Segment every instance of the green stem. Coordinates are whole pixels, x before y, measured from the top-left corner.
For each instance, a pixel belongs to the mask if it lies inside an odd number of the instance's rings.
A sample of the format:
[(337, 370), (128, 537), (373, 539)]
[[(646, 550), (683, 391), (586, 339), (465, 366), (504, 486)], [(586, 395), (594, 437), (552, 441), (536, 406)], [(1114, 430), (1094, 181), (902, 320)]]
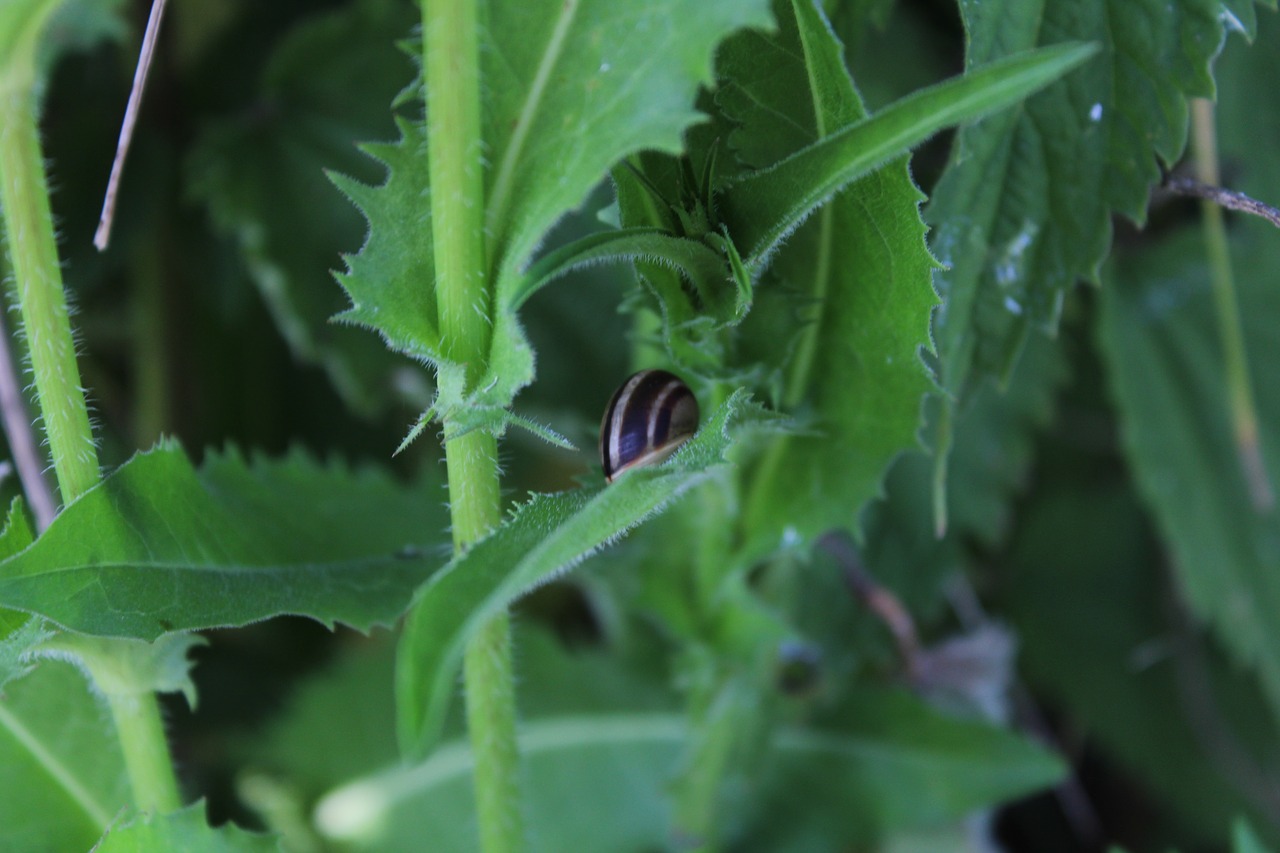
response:
[[(1203, 230), (1220, 337), (1224, 352), (1226, 381), (1237, 453), (1254, 508), (1265, 511), (1274, 505), (1274, 497), (1261, 454), (1257, 413), (1249, 372), (1238, 301), (1234, 285), (1229, 247), (1221, 207), (1206, 199), (1201, 202)], [(1192, 147), (1198, 181), (1211, 186), (1219, 186), (1213, 106), (1210, 101), (1199, 99), (1193, 101), (1193, 124)]]
[[(33, 74), (29, 68), (9, 68), (0, 79), (0, 195), (17, 299), (44, 427), (64, 505), (71, 502), (100, 481), (99, 466), (78, 367), (58, 258), (36, 117)], [(111, 702), (136, 804), (140, 808), (177, 809), (180, 805), (175, 777), (154, 694), (132, 695), (128, 708), (117, 709), (115, 699)]]
[[(480, 119), (479, 10), (477, 0), (422, 0), (432, 224), (439, 326), (448, 358), (463, 367), (460, 375), (442, 370), (439, 381), (463, 383), (465, 392), (483, 375), (489, 346), (492, 297), (488, 282), (484, 222), (484, 153)], [(482, 628), (465, 649), (463, 667), (469, 735), (475, 760), (474, 783), (481, 848), (486, 853), (508, 853), (525, 848), (519, 791), (519, 759), (508, 617), (504, 613)], [(500, 495), (496, 439), (485, 432), (471, 432), (446, 442), (445, 449), (455, 550), (461, 551), (500, 522)]]
[(98, 461), (82, 389), (55, 242), (31, 89), (15, 86), (0, 93), (0, 172), (3, 178), (0, 195), (17, 296), (44, 427), (64, 505), (69, 503), (99, 481)]
[(108, 701), (119, 738), (134, 793), (135, 806), (140, 810), (155, 813), (167, 813), (175, 811), (182, 806), (155, 694), (146, 692), (133, 694), (107, 694)]

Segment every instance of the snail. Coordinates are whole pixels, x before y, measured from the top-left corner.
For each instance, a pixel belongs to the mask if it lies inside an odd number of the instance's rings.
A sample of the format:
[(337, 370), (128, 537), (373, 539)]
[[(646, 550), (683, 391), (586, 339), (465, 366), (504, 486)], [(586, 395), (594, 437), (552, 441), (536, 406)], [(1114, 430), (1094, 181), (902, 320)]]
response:
[(667, 458), (696, 432), (699, 418), (699, 408), (693, 393), (679, 377), (662, 370), (645, 370), (632, 375), (615, 393), (606, 408), (601, 426), (600, 451), (605, 479), (610, 483), (623, 472), (632, 468), (659, 463)]

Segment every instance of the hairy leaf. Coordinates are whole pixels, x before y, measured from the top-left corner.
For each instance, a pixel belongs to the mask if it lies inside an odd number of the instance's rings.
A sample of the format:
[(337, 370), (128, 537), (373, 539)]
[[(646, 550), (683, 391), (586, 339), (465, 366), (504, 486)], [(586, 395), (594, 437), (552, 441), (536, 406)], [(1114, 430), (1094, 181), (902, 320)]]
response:
[[(494, 330), (487, 370), (472, 396), (464, 399), (457, 366), (444, 361), (436, 327), (425, 134), (421, 125), (403, 125), (399, 144), (367, 149), (388, 166), (388, 182), (375, 190), (345, 179), (339, 182), (369, 219), (370, 240), (360, 253), (348, 259), (348, 272), (340, 277), (354, 304), (341, 318), (381, 332), (390, 347), (430, 363), (452, 378), (442, 380), (434, 414), (441, 415), (472, 406), (500, 412), (533, 377), (533, 356), (514, 312), (525, 295), (523, 271), (554, 224), (583, 199), (617, 161), (640, 150), (680, 151), (682, 132), (700, 117), (692, 107), (697, 85), (711, 83), (711, 55), (717, 43), (737, 27), (767, 24), (764, 0), (666, 0), (638, 5), (596, 0), (566, 3), (493, 4), (482, 37), (482, 78), (488, 99), (483, 132), (488, 158), (486, 223), (495, 303), (492, 308)], [(499, 431), (500, 419), (486, 427)]]
[[(19, 498), (15, 498), (10, 507), (3, 531), (0, 531), (0, 560), (6, 559), (29, 546), (34, 541), (35, 535), (25, 514), (23, 501)], [(17, 611), (0, 608), (0, 641), (30, 621), (30, 615)], [(3, 672), (7, 666), (4, 662), (4, 653), (0, 651), (0, 687), (6, 681)]]
[(408, 753), (421, 754), (438, 739), (464, 646), (475, 630), (525, 592), (561, 574), (714, 474), (730, 444), (728, 425), (747, 415), (749, 405), (743, 392), (738, 392), (716, 411), (693, 439), (686, 443), (666, 465), (631, 470), (610, 485), (531, 497), (499, 528), (458, 557), (420, 589), (404, 629), (397, 661), (397, 700), (401, 746)]
[(942, 130), (1010, 106), (1047, 85), (1089, 58), (1097, 48), (1079, 44), (1056, 46), (1014, 55), (969, 71), (962, 77), (919, 91), (867, 118), (861, 106), (850, 123), (825, 127), (822, 139), (770, 167), (744, 176), (725, 190), (722, 202), (725, 217), (750, 266), (758, 268), (776, 246), (838, 190)]
[[(1143, 222), (1149, 189), (1159, 179), (1158, 158), (1168, 165), (1179, 157), (1185, 145), (1188, 96), (1213, 94), (1209, 65), (1220, 48), (1228, 16), (1219, 0), (1087, 0), (1072, 3), (976, 2), (961, 3), (969, 43), (966, 62), (970, 68), (1031, 47), (1076, 39), (1102, 44), (1102, 55), (1020, 106), (960, 131), (955, 141), (951, 163), (935, 191), (925, 215), (935, 229), (931, 246), (947, 268), (935, 277), (944, 302), (935, 323), (942, 383), (951, 396), (965, 393), (977, 377), (1006, 377), (1032, 327), (1054, 329), (1065, 290), (1080, 279), (1096, 280), (1098, 267), (1110, 244), (1112, 211)], [(1243, 27), (1253, 26), (1252, 2), (1237, 0), (1232, 5)]]
[(339, 621), (365, 631), (376, 625), (388, 625), (401, 614), (413, 590), (435, 565), (434, 552), (446, 541), (444, 513), (430, 484), (420, 493), (395, 484), (386, 475), (321, 466), (299, 455), (283, 461), (246, 463), (238, 454), (211, 455), (198, 473), (175, 444), (165, 444), (137, 456), (65, 509), (35, 544), (0, 564), (0, 604), (40, 614), (65, 627), (83, 633), (151, 640), (166, 632), (245, 624), (285, 613), (306, 615), (328, 624)]
[[(851, 526), (861, 505), (875, 493), (891, 457), (914, 443), (921, 402), (930, 386), (918, 354), (928, 346), (928, 319), (935, 300), (929, 283), (932, 266), (918, 212), (921, 196), (909, 177), (905, 161), (897, 161), (851, 185), (817, 213), (778, 254), (767, 286), (801, 294), (798, 343), (788, 336), (756, 331), (757, 324), (776, 322), (776, 314), (762, 309), (748, 318), (746, 334), (766, 364), (786, 365), (782, 405), (811, 418), (809, 434), (783, 438), (766, 457), (747, 508), (747, 527), (758, 542), (776, 544), (788, 535), (812, 536), (834, 526)], [(866, 113), (843, 65), (841, 46), (810, 3), (797, 3), (799, 21), (781, 13), (779, 34), (743, 33), (726, 44), (719, 60), (728, 83), (720, 94), (720, 106), (739, 127), (728, 142), (750, 166), (765, 167), (788, 154), (788, 148), (858, 122)], [(807, 101), (793, 96), (796, 91), (809, 92)]]
[[(1273, 507), (1254, 506), (1232, 428), (1218, 312), (1224, 307), (1212, 292), (1204, 243), (1195, 232), (1179, 232), (1151, 249), (1118, 253), (1108, 275), (1109, 291), (1104, 294), (1101, 339), (1114, 397), (1121, 416), (1127, 456), (1140, 489), (1168, 543), (1184, 594), (1194, 612), (1212, 626), (1231, 653), (1257, 671), (1280, 719), (1280, 628), (1273, 616), (1280, 604), (1280, 515)], [(1280, 388), (1269, 379), (1280, 369), (1274, 331), (1280, 321), (1280, 299), (1267, 271), (1280, 268), (1280, 246), (1275, 229), (1250, 216), (1236, 222), (1229, 236), (1245, 350), (1256, 397), (1258, 423), (1255, 477), (1267, 479), (1274, 495), (1280, 477)], [(1257, 141), (1280, 132), (1276, 114), (1278, 95), (1270, 84), (1275, 66), (1276, 16), (1267, 16), (1258, 46), (1229, 53), (1221, 64), (1224, 93), (1219, 113), (1221, 151), (1239, 165), (1235, 178), (1241, 188), (1268, 201), (1280, 198), (1280, 171), (1271, 158), (1258, 156)]]

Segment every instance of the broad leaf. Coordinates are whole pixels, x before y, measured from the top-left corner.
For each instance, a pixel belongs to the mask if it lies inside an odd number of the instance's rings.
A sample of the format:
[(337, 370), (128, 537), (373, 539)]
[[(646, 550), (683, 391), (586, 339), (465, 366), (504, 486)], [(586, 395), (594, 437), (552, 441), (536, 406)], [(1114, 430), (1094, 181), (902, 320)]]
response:
[(35, 544), (0, 564), (0, 604), (40, 614), (67, 628), (84, 633), (151, 640), (166, 632), (244, 624), (282, 614), (304, 614), (327, 624), (339, 621), (365, 631), (394, 621), (435, 564), (435, 552), (446, 540), (444, 514), (432, 483), (413, 490), (395, 484), (385, 475), (319, 465), (299, 455), (283, 461), (248, 463), (237, 454), (211, 455), (198, 473), (175, 444), (164, 444), (137, 456), (65, 509)]
[(543, 1), (518, 5), (492, 4), (482, 36), (482, 78), (487, 99), (483, 132), (489, 170), (486, 181), (490, 271), (495, 293), (493, 338), (487, 372), (471, 399), (464, 399), (458, 366), (445, 362), (436, 324), (425, 135), (421, 125), (403, 125), (399, 144), (367, 149), (388, 166), (388, 182), (375, 190), (344, 179), (340, 183), (369, 219), (370, 239), (364, 250), (348, 259), (348, 272), (339, 278), (354, 303), (340, 318), (377, 330), (392, 348), (435, 365), (442, 373), (434, 415), (445, 415), (474, 406), (494, 413), (481, 425), (498, 433), (506, 423), (500, 414), (533, 376), (533, 356), (514, 312), (523, 295), (523, 271), (553, 225), (586, 197), (614, 163), (640, 150), (680, 151), (682, 132), (700, 117), (692, 107), (698, 85), (711, 83), (711, 57), (717, 43), (738, 27), (767, 24), (764, 0), (669, 0), (637, 6), (598, 0), (569, 4)]
[(860, 691), (850, 697), (848, 710), (836, 729), (781, 731), (774, 747), (777, 760), (765, 800), (753, 813), (756, 817), (742, 832), (752, 851), (777, 850), (815, 838), (838, 839), (849, 847), (867, 846), (893, 832), (913, 827), (929, 826), (1051, 786), (1060, 779), (1065, 769), (1060, 759), (1018, 735), (977, 722), (959, 720), (932, 710), (915, 697), (900, 692)]
[(28, 677), (6, 686), (0, 696), (0, 805), (0, 849), (17, 851), (88, 850), (129, 800), (129, 790), (118, 740), (107, 715), (89, 690), (83, 676), (68, 665), (47, 661)]
[(739, 391), (713, 414), (695, 437), (686, 443), (666, 465), (632, 470), (610, 485), (531, 497), (499, 528), (458, 557), (421, 588), (406, 622), (397, 661), (397, 696), (400, 739), (404, 751), (420, 755), (438, 739), (464, 647), (471, 634), (520, 595), (561, 574), (714, 474), (730, 444), (728, 425), (746, 416), (750, 405), (744, 393)]
[(1006, 377), (1032, 327), (1054, 329), (1065, 290), (1081, 279), (1096, 280), (1098, 268), (1110, 245), (1112, 212), (1143, 221), (1150, 187), (1159, 179), (1158, 159), (1169, 165), (1181, 155), (1186, 138), (1187, 97), (1214, 93), (1208, 66), (1221, 47), (1226, 22), (1236, 20), (1250, 33), (1253, 25), (1252, 2), (1235, 0), (1229, 13), (1218, 0), (1081, 0), (1069, 3), (1027, 3), (1020, 0), (960, 4), (968, 37), (967, 66), (973, 68), (1027, 48), (1075, 39), (1102, 44), (1102, 55), (1020, 106), (959, 131), (950, 165), (936, 188), (925, 216), (935, 228), (931, 246), (947, 269), (936, 276), (944, 303), (935, 325), (943, 385), (950, 395), (964, 394), (977, 377)]
[[(906, 696), (865, 694), (865, 709), (843, 731), (781, 730), (770, 750), (765, 799), (754, 812), (759, 818), (742, 832), (743, 850), (778, 850), (820, 810), (826, 814), (821, 836), (828, 842), (866, 842), (896, 829), (927, 825), (1031, 792), (1058, 779), (1062, 765), (1048, 753), (1007, 732), (942, 717)], [(538, 850), (628, 851), (669, 845), (671, 812), (665, 789), (690, 736), (684, 718), (665, 714), (558, 715), (525, 723), (520, 736), (528, 783), (526, 812), (534, 817)], [(431, 836), (435, 851), (474, 850), (469, 748), (462, 742), (445, 744), (421, 765), (394, 768), (353, 782), (328, 794), (317, 807), (317, 824), (324, 835), (364, 850), (395, 851), (417, 849), (423, 837)]]
[[(835, 526), (851, 526), (861, 505), (874, 495), (892, 456), (914, 444), (921, 402), (930, 386), (919, 353), (929, 347), (928, 318), (935, 301), (929, 280), (932, 266), (917, 208), (921, 198), (901, 159), (849, 187), (824, 207), (779, 252), (763, 290), (799, 291), (799, 340), (762, 330), (759, 325), (777, 322), (777, 312), (763, 306), (748, 318), (744, 334), (763, 363), (785, 365), (781, 404), (811, 418), (809, 434), (783, 438), (766, 457), (747, 508), (747, 528), (765, 548), (781, 542), (786, 535), (812, 536)], [(780, 11), (781, 30), (775, 35), (744, 32), (727, 43), (720, 57), (722, 72), (729, 81), (718, 96), (721, 108), (739, 127), (728, 143), (750, 167), (768, 167), (805, 142), (859, 121), (867, 115), (843, 65), (841, 47), (811, 4), (798, 2), (799, 21)], [(794, 96), (796, 91), (810, 93), (807, 101)]]
[(171, 814), (161, 815), (143, 814), (114, 826), (93, 849), (98, 853), (160, 853), (180, 850), (186, 853), (267, 853), (281, 849), (276, 839), (247, 832), (229, 822), (216, 828), (209, 826), (205, 816), (205, 808), (202, 801)]
[(392, 46), (396, 39), (408, 33), (413, 20), (412, 8), (392, 0), (363, 0), (300, 25), (276, 48), (250, 105), (238, 104), (236, 113), (206, 124), (187, 162), (190, 192), (207, 206), (215, 226), (235, 241), (254, 281), (295, 357), (321, 365), (348, 404), (366, 413), (384, 404), (390, 392), (392, 370), (403, 367), (365, 332), (328, 324), (329, 317), (344, 306), (341, 292), (333, 287), (330, 273), (342, 248), (358, 248), (365, 228), (361, 218), (325, 178), (325, 169), (338, 169), (370, 181), (378, 175), (354, 147), (356, 140), (387, 139), (395, 130), (387, 108), (413, 68), (411, 61)]
[[(1127, 459), (1168, 543), (1188, 601), (1201, 616), (1209, 621), (1240, 660), (1259, 670), (1280, 716), (1280, 575), (1280, 512), (1255, 509), (1235, 451), (1212, 296), (1199, 235), (1188, 231), (1154, 249), (1122, 256), (1107, 277), (1101, 328), (1102, 346), (1122, 423)], [(1275, 235), (1264, 232), (1259, 241), (1237, 256), (1245, 338), (1255, 377), (1275, 376), (1280, 370), (1280, 350), (1270, 343), (1280, 322), (1280, 297), (1270, 280), (1249, 274), (1249, 270), (1276, 269)], [(1261, 443), (1270, 471), (1280, 471), (1280, 386), (1266, 381), (1257, 385)]]
[[(1203, 709), (1214, 707), (1214, 718), (1248, 760), (1264, 768), (1280, 762), (1280, 746), (1270, 708), (1254, 677), (1224, 655), (1168, 601), (1170, 580), (1144, 510), (1112, 458), (1085, 451), (1068, 435), (1048, 445), (1038, 472), (1040, 486), (1022, 506), (997, 604), (1020, 637), (1019, 667), (1032, 689), (1072, 722), (1072, 726), (1127, 777), (1139, 781), (1152, 802), (1177, 819), (1176, 830), (1150, 840), (1157, 847), (1220, 845), (1224, 826), (1241, 812), (1260, 818), (1234, 780), (1220, 773), (1220, 752), (1203, 738)], [(1101, 412), (1082, 408), (1076, 412), (1087, 420)]]
[(902, 99), (865, 120), (861, 104), (851, 122), (825, 126), (823, 139), (773, 166), (748, 175), (727, 188), (723, 197), (724, 214), (749, 266), (757, 269), (776, 246), (835, 192), (945, 128), (1006, 108), (1049, 84), (1089, 58), (1097, 49), (1091, 45), (1063, 45), (1017, 54), (970, 71), (962, 77), (929, 88)]
[[(1197, 233), (1182, 231), (1150, 250), (1118, 253), (1109, 272), (1102, 317), (1102, 347), (1123, 429), (1129, 464), (1167, 542), (1186, 598), (1194, 611), (1212, 626), (1235, 656), (1258, 671), (1280, 720), (1280, 626), (1274, 617), (1280, 601), (1280, 511), (1253, 506), (1235, 442), (1217, 312), (1224, 309), (1211, 291), (1205, 246)], [(1233, 227), (1231, 249), (1245, 349), (1257, 403), (1260, 476), (1269, 480), (1274, 495), (1280, 476), (1280, 386), (1269, 380), (1280, 368), (1274, 333), (1280, 322), (1280, 297), (1265, 271), (1280, 268), (1280, 241), (1274, 228), (1248, 216)], [(1258, 139), (1277, 133), (1277, 95), (1268, 82), (1275, 68), (1275, 19), (1269, 15), (1263, 41), (1252, 51), (1237, 51), (1222, 63), (1223, 79), (1232, 83), (1220, 109), (1220, 147), (1242, 164), (1236, 178), (1241, 188), (1269, 201), (1280, 197), (1280, 172), (1271, 160), (1254, 156)]]

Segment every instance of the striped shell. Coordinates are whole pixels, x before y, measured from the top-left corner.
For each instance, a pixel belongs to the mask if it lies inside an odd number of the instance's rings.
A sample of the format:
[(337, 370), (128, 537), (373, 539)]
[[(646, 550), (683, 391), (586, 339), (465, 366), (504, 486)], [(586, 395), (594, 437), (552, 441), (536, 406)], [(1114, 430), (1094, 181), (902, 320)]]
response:
[(645, 370), (632, 375), (615, 393), (606, 408), (601, 427), (600, 450), (605, 478), (609, 483), (626, 470), (663, 461), (695, 433), (698, 425), (699, 411), (696, 399), (686, 384), (674, 374), (660, 370)]

